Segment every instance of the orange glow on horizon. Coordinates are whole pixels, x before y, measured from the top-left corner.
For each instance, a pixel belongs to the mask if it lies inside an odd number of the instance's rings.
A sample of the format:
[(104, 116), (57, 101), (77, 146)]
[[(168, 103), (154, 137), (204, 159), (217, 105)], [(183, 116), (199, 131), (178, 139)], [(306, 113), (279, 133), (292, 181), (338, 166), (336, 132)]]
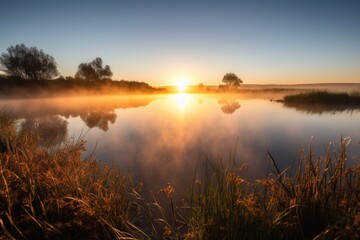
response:
[(179, 92), (185, 92), (188, 86), (190, 81), (189, 80), (187, 77), (183, 76), (180, 76), (176, 78), (175, 83), (176, 86)]

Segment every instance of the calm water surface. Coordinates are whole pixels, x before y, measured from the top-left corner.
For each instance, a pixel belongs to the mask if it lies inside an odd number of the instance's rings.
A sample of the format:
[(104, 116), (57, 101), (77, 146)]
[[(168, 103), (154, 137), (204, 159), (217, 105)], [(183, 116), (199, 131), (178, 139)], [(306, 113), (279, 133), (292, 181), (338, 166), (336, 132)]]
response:
[(19, 128), (35, 128), (44, 136), (43, 145), (48, 146), (59, 142), (64, 139), (64, 132), (69, 137), (77, 138), (81, 135), (85, 137), (87, 149), (84, 156), (91, 154), (95, 147), (95, 157), (105, 163), (114, 163), (120, 167), (124, 173), (129, 174), (137, 181), (143, 181), (145, 189), (156, 192), (168, 183), (173, 184), (177, 190), (185, 192), (193, 179), (196, 167), (199, 178), (205, 174), (205, 158), (215, 161), (220, 158), (227, 160), (230, 154), (236, 151), (236, 163), (247, 163), (249, 167), (244, 176), (249, 180), (264, 177), (271, 166), (268, 161), (267, 150), (271, 151), (282, 170), (297, 161), (299, 153), (308, 154), (310, 145), (317, 156), (326, 154), (331, 141), (330, 153), (337, 154), (341, 137), (351, 137), (348, 149), (349, 162), (359, 162), (360, 150), (360, 110), (330, 110), (285, 108), (283, 104), (266, 99), (248, 98), (244, 99), (239, 96), (228, 96), (175, 94), (169, 95), (139, 97), (135, 96), (23, 100), (1, 100), (0, 108), (11, 109), (12, 114), (18, 119)]

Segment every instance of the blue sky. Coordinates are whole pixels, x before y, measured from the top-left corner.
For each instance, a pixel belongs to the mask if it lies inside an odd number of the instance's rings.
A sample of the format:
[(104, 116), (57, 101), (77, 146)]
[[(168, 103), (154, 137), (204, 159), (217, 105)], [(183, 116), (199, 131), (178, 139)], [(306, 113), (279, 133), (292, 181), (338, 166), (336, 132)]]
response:
[(144, 81), (156, 86), (172, 84), (178, 76), (187, 76), (192, 83), (219, 84), (224, 74), (228, 72), (235, 72), (246, 83), (290, 83), (345, 82), (360, 82), (360, 1), (284, 1), (170, 1), (121, 0), (115, 1), (23, 1), (0, 2), (0, 52), (5, 52), (7, 47), (20, 43), (42, 49), (56, 59), (59, 70), (63, 76), (73, 76), (79, 64), (100, 57), (110, 66), (114, 74), (113, 79), (122, 79)]

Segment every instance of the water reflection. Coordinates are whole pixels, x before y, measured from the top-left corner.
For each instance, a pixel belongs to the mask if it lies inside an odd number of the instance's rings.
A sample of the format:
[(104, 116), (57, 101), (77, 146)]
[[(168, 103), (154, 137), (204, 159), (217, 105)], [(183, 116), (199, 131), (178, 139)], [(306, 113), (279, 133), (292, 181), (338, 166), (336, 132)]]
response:
[(68, 121), (63, 119), (58, 116), (52, 115), (54, 116), (45, 116), (34, 118), (25, 119), (20, 126), (20, 131), (32, 131), (37, 132), (40, 138), (40, 143), (39, 141), (40, 146), (49, 147), (53, 146), (58, 145), (62, 142), (67, 138), (67, 131)]
[(41, 116), (58, 115), (68, 118), (82, 116), (86, 119), (88, 115), (98, 115), (102, 115), (111, 122), (114, 117), (112, 113), (115, 109), (121, 109), (134, 108), (146, 106), (158, 97), (154, 96), (145, 96), (138, 97), (140, 96), (100, 97), (58, 98), (42, 99), (8, 100), (0, 101), (0, 109), (9, 109), (14, 118), (19, 119), (33, 118)]
[(184, 93), (173, 94), (172, 98), (175, 104), (179, 110), (179, 111), (183, 112), (187, 106), (190, 98), (191, 98), (191, 95)]
[(109, 124), (114, 124), (116, 120), (117, 116), (114, 109), (124, 109), (145, 106), (156, 98), (153, 96), (144, 96), (140, 97), (134, 96), (123, 96), (119, 97), (91, 97), (69, 98), (36, 99), (18, 100), (9, 100), (0, 102), (0, 109), (9, 109), (15, 119), (26, 119), (22, 124), (23, 129), (30, 129), (39, 131), (43, 137), (42, 144), (47, 146), (50, 143), (56, 144), (65, 138), (66, 134), (62, 135), (60, 134), (64, 129), (64, 122), (59, 121), (63, 119), (54, 116), (61, 116), (67, 118), (67, 119), (79, 117), (85, 123), (87, 127), (92, 128), (97, 127), (106, 132), (109, 128)]
[(218, 102), (218, 103), (224, 105), (221, 108), (222, 112), (226, 114), (231, 114), (235, 112), (235, 111), (241, 107), (241, 106), (238, 101), (237, 101), (233, 99), (220, 99)]
[[(336, 149), (339, 144), (341, 136), (351, 136), (352, 140), (348, 152), (348, 156), (359, 156), (360, 129), (359, 124), (359, 111), (352, 116), (341, 113), (317, 116), (303, 114), (284, 108), (282, 104), (262, 99), (244, 99), (237, 96), (228, 96), (180, 94), (167, 95), (139, 98), (130, 96), (109, 98), (101, 98), (44, 100), (2, 101), (0, 106), (11, 106), (16, 117), (22, 119), (29, 118), (23, 124), (23, 128), (36, 128), (43, 132), (52, 135), (49, 139), (61, 139), (49, 128), (44, 126), (60, 125), (59, 130), (64, 129), (64, 121), (70, 123), (66, 126), (70, 135), (75, 135), (85, 128), (92, 128), (86, 134), (86, 149), (85, 156), (92, 153), (96, 145), (95, 157), (105, 163), (114, 163), (120, 166), (123, 172), (132, 176), (135, 182), (142, 179), (146, 191), (156, 192), (170, 181), (178, 193), (184, 193), (193, 180), (195, 168), (199, 177), (206, 175), (205, 158), (214, 161), (220, 158), (227, 159), (230, 151), (234, 151), (236, 142), (236, 163), (248, 163), (249, 167), (245, 174), (247, 179), (265, 177), (268, 170), (266, 150), (270, 151), (276, 159), (279, 168), (284, 169), (290, 166), (297, 158), (298, 151), (303, 148), (307, 153), (311, 136), (315, 137), (312, 146), (313, 151), (320, 155), (325, 154), (329, 142), (333, 142)], [(57, 120), (49, 117), (58, 114)], [(38, 120), (44, 117), (49, 120)]]
[(106, 132), (109, 128), (109, 123), (114, 124), (117, 117), (116, 113), (113, 111), (106, 112), (108, 111), (94, 110), (96, 111), (90, 111), (83, 114), (80, 114), (80, 118), (82, 119), (89, 128), (97, 127)]
[(294, 109), (297, 111), (308, 114), (315, 114), (320, 115), (326, 113), (331, 113), (333, 114), (345, 112), (349, 113), (358, 112), (360, 111), (360, 106), (356, 105), (342, 104), (313, 104), (293, 103), (284, 103), (284, 107)]

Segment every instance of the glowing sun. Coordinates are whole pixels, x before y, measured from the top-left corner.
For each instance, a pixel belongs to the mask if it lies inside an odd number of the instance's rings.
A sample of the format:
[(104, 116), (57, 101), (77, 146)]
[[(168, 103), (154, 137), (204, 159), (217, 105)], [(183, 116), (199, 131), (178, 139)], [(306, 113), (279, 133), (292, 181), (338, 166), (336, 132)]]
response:
[(176, 86), (178, 90), (178, 91), (183, 92), (186, 90), (189, 83), (189, 79), (187, 77), (181, 76), (182, 77), (178, 77), (175, 81)]

